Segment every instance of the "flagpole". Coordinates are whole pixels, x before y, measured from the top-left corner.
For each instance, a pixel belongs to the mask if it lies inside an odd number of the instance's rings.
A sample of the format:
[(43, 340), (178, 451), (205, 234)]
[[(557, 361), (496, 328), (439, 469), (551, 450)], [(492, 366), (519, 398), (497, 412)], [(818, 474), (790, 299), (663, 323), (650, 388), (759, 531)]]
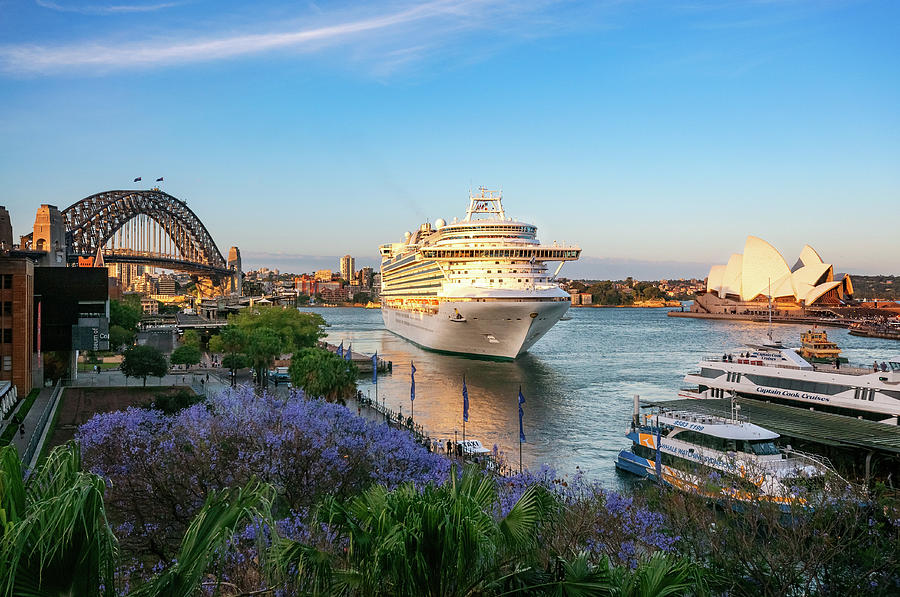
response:
[(519, 443), (519, 455), (520, 475), (523, 471), (522, 456), (522, 445), (521, 436), (520, 434)]

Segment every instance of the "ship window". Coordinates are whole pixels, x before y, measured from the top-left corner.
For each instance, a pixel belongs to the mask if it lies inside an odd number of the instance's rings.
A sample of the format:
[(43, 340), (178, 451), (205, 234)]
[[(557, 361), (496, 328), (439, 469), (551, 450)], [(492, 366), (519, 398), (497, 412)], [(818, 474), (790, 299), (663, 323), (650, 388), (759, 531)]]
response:
[(779, 452), (777, 448), (773, 442), (768, 440), (758, 440), (749, 442), (754, 454), (759, 455), (777, 455)]
[(890, 362), (889, 364), (892, 371), (900, 371), (900, 362)]

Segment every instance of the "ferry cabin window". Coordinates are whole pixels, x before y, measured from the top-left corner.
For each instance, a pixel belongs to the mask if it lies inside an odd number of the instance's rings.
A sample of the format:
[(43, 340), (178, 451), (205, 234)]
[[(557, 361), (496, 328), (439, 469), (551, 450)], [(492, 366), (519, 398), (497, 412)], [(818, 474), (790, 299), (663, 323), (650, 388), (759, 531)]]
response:
[(752, 450), (752, 453), (758, 455), (776, 455), (780, 453), (773, 442), (768, 440), (754, 440), (756, 441), (744, 442), (743, 443), (749, 443), (750, 450), (743, 449), (742, 451), (748, 452)]
[(891, 362), (889, 363), (891, 370), (895, 372), (900, 371), (900, 362)]

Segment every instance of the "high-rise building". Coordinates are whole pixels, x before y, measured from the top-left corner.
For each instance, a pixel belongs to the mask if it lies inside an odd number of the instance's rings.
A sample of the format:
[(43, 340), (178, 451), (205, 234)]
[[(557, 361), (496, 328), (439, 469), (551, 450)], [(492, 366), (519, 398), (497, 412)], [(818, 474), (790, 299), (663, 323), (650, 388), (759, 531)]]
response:
[(171, 275), (160, 275), (158, 282), (159, 295), (163, 295), (172, 296), (176, 294), (176, 285), (174, 277)]
[(354, 269), (355, 261), (353, 257), (349, 255), (346, 255), (340, 259), (340, 266), (341, 278), (346, 281), (352, 281), (354, 274)]

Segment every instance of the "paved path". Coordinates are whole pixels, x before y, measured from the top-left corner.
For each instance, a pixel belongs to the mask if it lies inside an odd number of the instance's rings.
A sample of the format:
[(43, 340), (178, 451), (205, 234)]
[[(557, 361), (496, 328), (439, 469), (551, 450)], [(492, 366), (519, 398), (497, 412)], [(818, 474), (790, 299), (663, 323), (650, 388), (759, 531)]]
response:
[(24, 434), (17, 432), (15, 435), (12, 443), (16, 446), (19, 456), (22, 457), (30, 439), (50, 399), (53, 392), (53, 387), (46, 387), (41, 390), (31, 408), (25, 418), (24, 422), (25, 430)]

